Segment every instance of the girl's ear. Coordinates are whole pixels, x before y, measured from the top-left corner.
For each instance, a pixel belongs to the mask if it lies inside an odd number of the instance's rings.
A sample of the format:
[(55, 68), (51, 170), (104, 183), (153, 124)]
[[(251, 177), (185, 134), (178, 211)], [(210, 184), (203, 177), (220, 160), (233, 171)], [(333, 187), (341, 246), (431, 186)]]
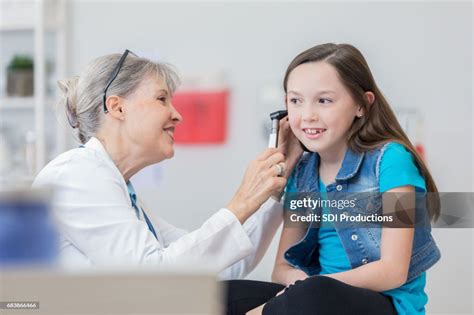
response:
[[(369, 91), (368, 91), (364, 93), (364, 98), (366, 102), (367, 106), (367, 108), (372, 105), (375, 100), (375, 96), (373, 92)], [(363, 106), (359, 106), (357, 113), (357, 117), (360, 118), (365, 114)]]
[(366, 101), (368, 106), (372, 105), (375, 100), (375, 96), (373, 92), (369, 91), (368, 91), (364, 93), (364, 97)]

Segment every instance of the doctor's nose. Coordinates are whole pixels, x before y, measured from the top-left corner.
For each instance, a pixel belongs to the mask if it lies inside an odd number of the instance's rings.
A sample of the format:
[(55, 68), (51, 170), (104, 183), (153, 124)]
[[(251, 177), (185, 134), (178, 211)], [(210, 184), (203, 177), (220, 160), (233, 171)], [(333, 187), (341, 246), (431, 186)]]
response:
[(172, 119), (175, 123), (176, 124), (180, 123), (183, 119), (182, 115), (177, 111), (173, 104), (171, 104), (172, 115)]

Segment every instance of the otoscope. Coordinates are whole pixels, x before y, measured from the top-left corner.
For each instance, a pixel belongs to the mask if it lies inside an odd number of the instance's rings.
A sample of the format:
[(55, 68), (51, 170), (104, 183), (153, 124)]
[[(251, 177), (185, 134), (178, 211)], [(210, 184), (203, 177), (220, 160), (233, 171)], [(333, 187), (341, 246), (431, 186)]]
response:
[(277, 148), (278, 144), (279, 123), (282, 118), (286, 117), (288, 113), (287, 110), (279, 110), (281, 111), (277, 111), (270, 114), (270, 117), (272, 121), (272, 125), (271, 134), (270, 132), (268, 147), (271, 148)]

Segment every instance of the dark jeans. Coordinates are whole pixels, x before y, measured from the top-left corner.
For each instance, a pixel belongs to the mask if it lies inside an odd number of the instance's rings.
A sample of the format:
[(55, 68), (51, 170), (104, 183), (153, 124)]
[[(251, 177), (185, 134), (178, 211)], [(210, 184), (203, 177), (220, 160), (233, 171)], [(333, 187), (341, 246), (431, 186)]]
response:
[(264, 315), (276, 315), (285, 314), (304, 315), (308, 314), (315, 315), (397, 315), (392, 303), (391, 298), (380, 293), (370, 290), (349, 285), (329, 277), (321, 276), (314, 276), (302, 281), (298, 281), (279, 296), (274, 296), (285, 287), (279, 284), (247, 280), (237, 280), (227, 281), (227, 314), (237, 315), (244, 314), (248, 311), (266, 302), (263, 312)]

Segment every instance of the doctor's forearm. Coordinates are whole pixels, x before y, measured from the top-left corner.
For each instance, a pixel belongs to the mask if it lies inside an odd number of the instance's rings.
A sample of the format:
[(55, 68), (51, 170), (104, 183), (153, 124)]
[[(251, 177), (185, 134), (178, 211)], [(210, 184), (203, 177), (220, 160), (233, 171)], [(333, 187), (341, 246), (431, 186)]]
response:
[(270, 199), (263, 204), (257, 212), (253, 215), (243, 224), (243, 228), (248, 236), (252, 244), (252, 249), (249, 255), (234, 265), (230, 267), (231, 271), (226, 273), (228, 279), (230, 274), (232, 279), (243, 278), (255, 268), (264, 256), (282, 221), (282, 205), (274, 200)]

